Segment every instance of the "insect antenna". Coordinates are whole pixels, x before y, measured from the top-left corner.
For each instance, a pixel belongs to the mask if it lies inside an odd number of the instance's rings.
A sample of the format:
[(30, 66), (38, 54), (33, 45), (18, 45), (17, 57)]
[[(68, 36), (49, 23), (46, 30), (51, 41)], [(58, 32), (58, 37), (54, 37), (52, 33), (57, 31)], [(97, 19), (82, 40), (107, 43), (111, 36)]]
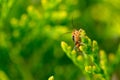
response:
[(70, 33), (72, 32), (68, 32), (64, 33), (58, 37), (63, 37), (65, 35), (69, 33)]
[(79, 29), (78, 25), (79, 26), (78, 22), (77, 25), (74, 21), (73, 16), (72, 17), (72, 27), (74, 30), (78, 30)]
[(73, 21), (73, 15), (72, 18), (72, 27), (74, 30), (75, 26), (75, 25)]

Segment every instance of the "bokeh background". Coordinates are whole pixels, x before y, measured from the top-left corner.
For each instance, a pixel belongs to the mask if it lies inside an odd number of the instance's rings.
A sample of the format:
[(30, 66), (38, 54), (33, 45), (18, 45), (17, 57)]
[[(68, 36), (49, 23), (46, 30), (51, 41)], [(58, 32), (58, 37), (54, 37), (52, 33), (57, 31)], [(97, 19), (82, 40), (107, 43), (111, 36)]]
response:
[[(72, 62), (65, 54), (62, 50), (60, 45), (61, 41), (66, 41), (70, 45), (74, 46), (73, 41), (72, 43), (71, 32), (75, 29), (80, 29), (80, 28), (84, 29), (89, 37), (93, 40), (97, 40), (100, 49), (104, 49), (108, 54), (111, 53), (115, 53), (117, 49), (120, 42), (120, 0), (0, 0), (0, 80), (47, 80), (49, 76), (54, 75), (55, 79), (56, 80), (81, 80), (85, 77), (84, 76), (80, 69), (73, 64)], [(120, 76), (120, 72), (119, 63), (115, 68), (115, 69), (114, 73), (118, 76)]]

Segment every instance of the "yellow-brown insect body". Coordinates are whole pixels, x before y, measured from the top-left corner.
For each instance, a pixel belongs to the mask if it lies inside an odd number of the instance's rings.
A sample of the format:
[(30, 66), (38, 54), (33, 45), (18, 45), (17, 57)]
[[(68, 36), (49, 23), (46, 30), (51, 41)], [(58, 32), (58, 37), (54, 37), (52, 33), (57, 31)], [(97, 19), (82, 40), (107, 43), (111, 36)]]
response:
[(79, 51), (79, 49), (81, 42), (81, 38), (80, 37), (81, 33), (81, 29), (79, 30), (74, 30), (72, 33), (72, 38), (75, 44), (75, 49), (76, 47)]

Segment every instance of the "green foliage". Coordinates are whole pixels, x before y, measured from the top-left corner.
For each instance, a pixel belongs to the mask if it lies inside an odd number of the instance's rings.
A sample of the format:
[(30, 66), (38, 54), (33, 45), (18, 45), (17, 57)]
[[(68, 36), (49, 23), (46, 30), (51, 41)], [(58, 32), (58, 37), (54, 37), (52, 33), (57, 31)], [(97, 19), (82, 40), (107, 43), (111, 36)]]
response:
[[(74, 28), (81, 28), (85, 29), (87, 33), (91, 38), (91, 39), (95, 39), (99, 43), (99, 47), (105, 49), (106, 53), (113, 52), (105, 55), (110, 59), (110, 63), (112, 63), (112, 65), (110, 64), (111, 67), (109, 72), (115, 74), (113, 73), (118, 74), (117, 77), (120, 75), (120, 72), (119, 65), (116, 68), (115, 65), (119, 64), (119, 54), (120, 50), (118, 50), (116, 54), (117, 55), (113, 54), (116, 50), (118, 46), (120, 37), (120, 14), (120, 1), (118, 0), (0, 0), (0, 80), (47, 80), (50, 75), (54, 75), (55, 79), (60, 80), (83, 80), (85, 77), (79, 68), (74, 65), (73, 64), (63, 52), (60, 47), (60, 44), (61, 40), (67, 41), (71, 43), (71, 35), (63, 33), (71, 32)], [(82, 47), (80, 48), (87, 50), (83, 53), (87, 53), (92, 50), (90, 48), (94, 46), (96, 51), (93, 52), (97, 54), (91, 55), (92, 53), (89, 53), (90, 57), (90, 60), (92, 58), (91, 62), (95, 62), (96, 64), (100, 61), (97, 58), (98, 51), (97, 50), (97, 45), (95, 41), (91, 41), (86, 38), (83, 38), (84, 43), (88, 43), (90, 44)], [(84, 57), (80, 56), (79, 55), (78, 59), (82, 59)], [(75, 51), (73, 51), (73, 54), (78, 53)], [(86, 66), (87, 65), (91, 64), (86, 62)], [(72, 20), (74, 25), (72, 28)], [(71, 47), (67, 48), (71, 51)], [(79, 66), (83, 69), (83, 66)], [(113, 70), (115, 67), (116, 71)], [(90, 56), (94, 56), (94, 58), (93, 58)], [(74, 57), (74, 62), (76, 61)], [(91, 44), (95, 45), (91, 46)], [(78, 64), (82, 64), (84, 63), (80, 63)], [(75, 57), (78, 55), (74, 56)]]
[(80, 68), (85, 75), (87, 79), (88, 80), (111, 80), (111, 76), (114, 70), (113, 65), (116, 66), (119, 64), (120, 60), (120, 54), (119, 49), (120, 49), (119, 47), (116, 55), (112, 54), (108, 57), (110, 58), (108, 58), (106, 53), (102, 50), (99, 50), (97, 42), (95, 40), (91, 41), (91, 40), (87, 35), (86, 37), (85, 32), (83, 29), (81, 33), (80, 34), (82, 35), (78, 36), (81, 38), (81, 42), (80, 43), (84, 44), (79, 47), (80, 51), (77, 51), (73, 49), (69, 46), (68, 45), (67, 43), (63, 42), (61, 42), (61, 46), (63, 50), (66, 54), (73, 62), (76, 65)]

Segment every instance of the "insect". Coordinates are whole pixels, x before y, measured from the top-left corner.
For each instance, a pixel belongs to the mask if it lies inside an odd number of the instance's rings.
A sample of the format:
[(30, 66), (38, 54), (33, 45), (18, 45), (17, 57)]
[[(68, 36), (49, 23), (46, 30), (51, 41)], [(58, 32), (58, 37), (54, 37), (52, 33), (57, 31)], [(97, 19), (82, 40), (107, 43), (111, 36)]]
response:
[(82, 30), (82, 29), (77, 30), (75, 29), (72, 33), (72, 40), (73, 40), (75, 45), (74, 49), (77, 49), (79, 51), (81, 50), (79, 48), (82, 43), (81, 40), (81, 36), (80, 38)]
[[(83, 44), (81, 40), (81, 36), (83, 31), (85, 30), (81, 29), (78, 29), (80, 30), (75, 29), (73, 32), (72, 30), (72, 39), (74, 43), (75, 47), (74, 45), (74, 49), (80, 52), (80, 48), (79, 50), (80, 45), (82, 45)], [(73, 22), (73, 18), (72, 20), (72, 25), (73, 29), (75, 26)], [(71, 32), (66, 32), (69, 33), (71, 33)], [(66, 33), (65, 33), (65, 34), (66, 34)]]

